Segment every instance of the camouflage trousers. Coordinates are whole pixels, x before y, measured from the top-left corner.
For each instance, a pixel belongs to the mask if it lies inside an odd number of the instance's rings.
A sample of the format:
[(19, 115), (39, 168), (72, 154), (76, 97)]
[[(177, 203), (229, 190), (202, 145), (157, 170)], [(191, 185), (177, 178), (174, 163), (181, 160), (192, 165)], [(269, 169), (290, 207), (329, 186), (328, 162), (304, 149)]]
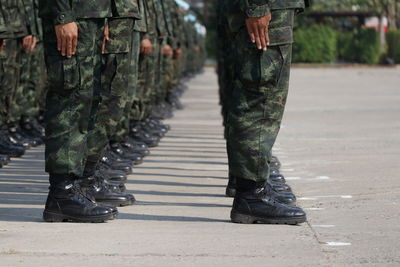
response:
[(102, 156), (103, 152), (110, 140), (110, 138), (116, 134), (126, 106), (130, 101), (134, 87), (131, 82), (131, 73), (134, 69), (135, 63), (131, 55), (134, 20), (129, 18), (108, 19), (110, 39), (106, 44), (106, 50), (103, 56), (103, 66), (101, 72), (101, 86), (95, 87), (94, 96), (94, 102), (91, 114), (91, 120), (93, 123), (89, 130), (88, 143), (88, 151), (85, 172), (87, 174), (93, 173), (98, 162)]
[(22, 43), (21, 39), (8, 39), (7, 43), (1, 56), (1, 84), (0, 93), (1, 91), (0, 101), (2, 105), (0, 110), (2, 122), (3, 124), (14, 123), (20, 119), (19, 112), (19, 108), (17, 104), (17, 100), (22, 93), (19, 92), (20, 86), (21, 61), (22, 49)]
[(42, 43), (38, 43), (33, 53), (24, 51), (21, 50), (21, 63), (19, 84), (15, 96), (15, 102), (11, 111), (12, 115), (12, 121), (18, 121), (21, 116), (34, 116), (38, 115), (40, 106), (39, 101), (40, 97), (43, 101), (44, 79), (44, 62), (43, 45)]
[(131, 70), (126, 74), (129, 79), (129, 88), (125, 105), (122, 116), (119, 121), (118, 125), (115, 132), (110, 134), (110, 141), (115, 142), (120, 142), (125, 140), (130, 131), (131, 122), (138, 114), (132, 113), (133, 109), (134, 101), (137, 97), (136, 97), (138, 90), (138, 79), (139, 63), (140, 41), (140, 33), (133, 31), (132, 42), (130, 54), (129, 56), (131, 64)]
[(46, 125), (45, 157), (46, 161), (46, 171), (51, 174), (66, 175), (74, 175), (82, 177), (87, 155), (87, 143), (90, 117), (92, 108), (94, 90), (98, 84), (99, 74), (96, 70), (100, 67), (101, 48), (104, 25), (104, 19), (81, 19), (77, 21), (78, 27), (78, 45), (76, 55), (69, 59), (60, 55), (57, 48), (54, 26), (51, 21), (43, 21), (45, 55), (47, 70), (48, 93), (46, 99), (46, 111), (45, 115)]
[(285, 44), (270, 46), (267, 51), (261, 51), (256, 49), (255, 45), (250, 42), (246, 29), (243, 28), (233, 39), (234, 47), (234, 69), (232, 93), (228, 98), (229, 106), (227, 143), (229, 163), (229, 176), (234, 179), (239, 178), (259, 182), (265, 181), (269, 177), (271, 153), (272, 148), (278, 135), (288, 93), (292, 45), (289, 38)]
[(152, 38), (153, 49), (153, 53), (150, 55), (145, 55), (141, 54), (139, 57), (138, 72), (137, 91), (135, 95), (131, 111), (131, 121), (139, 121), (146, 118), (150, 114), (156, 92), (156, 75), (158, 63), (159, 49), (159, 44), (157, 38)]

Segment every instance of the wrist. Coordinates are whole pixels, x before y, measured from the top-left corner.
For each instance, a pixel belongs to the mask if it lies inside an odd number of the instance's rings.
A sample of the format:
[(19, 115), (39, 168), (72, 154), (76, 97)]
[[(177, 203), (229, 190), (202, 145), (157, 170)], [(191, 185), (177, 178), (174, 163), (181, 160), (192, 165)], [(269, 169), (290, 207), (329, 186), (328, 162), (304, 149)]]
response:
[(77, 21), (76, 20), (75, 16), (71, 13), (73, 12), (62, 12), (58, 14), (54, 20), (54, 24), (56, 25), (67, 24), (73, 22)]
[(271, 10), (269, 5), (268, 4), (260, 5), (255, 5), (253, 4), (248, 7), (245, 12), (246, 12), (247, 17), (251, 18), (260, 17), (262, 17), (271, 14)]

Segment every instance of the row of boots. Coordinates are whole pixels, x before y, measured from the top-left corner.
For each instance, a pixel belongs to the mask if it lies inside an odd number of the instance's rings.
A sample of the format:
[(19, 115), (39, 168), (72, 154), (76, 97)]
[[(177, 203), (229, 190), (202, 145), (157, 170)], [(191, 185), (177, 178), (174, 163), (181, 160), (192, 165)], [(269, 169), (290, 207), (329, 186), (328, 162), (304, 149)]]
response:
[(160, 141), (170, 129), (169, 125), (164, 124), (161, 120), (171, 116), (174, 107), (168, 103), (163, 103), (163, 109), (155, 106), (152, 114), (157, 114), (157, 117), (152, 116), (141, 121), (135, 121), (131, 123), (130, 133), (123, 142), (111, 142), (108, 146), (103, 156), (98, 164), (96, 164), (95, 169), (86, 173), (81, 177), (68, 176), (52, 177), (51, 181), (60, 181), (50, 185), (50, 189), (43, 215), (43, 219), (48, 222), (62, 222), (66, 221), (81, 222), (103, 222), (117, 218), (118, 213), (118, 207), (133, 205), (136, 200), (133, 194), (127, 192), (126, 188), (127, 176), (133, 172), (133, 166), (141, 164), (146, 156), (150, 154), (150, 148), (158, 146)]
[(29, 148), (38, 146), (44, 144), (45, 130), (44, 132), (43, 118), (42, 116), (34, 117), (27, 117), (23, 116), (19, 122), (0, 126), (0, 168), (8, 164), (13, 157), (22, 157)]

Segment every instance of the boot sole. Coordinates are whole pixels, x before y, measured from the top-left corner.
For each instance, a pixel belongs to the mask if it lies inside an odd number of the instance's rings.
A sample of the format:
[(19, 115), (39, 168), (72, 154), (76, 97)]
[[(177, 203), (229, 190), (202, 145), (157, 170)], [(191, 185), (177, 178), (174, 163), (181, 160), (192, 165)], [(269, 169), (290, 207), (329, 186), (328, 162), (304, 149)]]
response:
[(131, 200), (126, 201), (104, 200), (105, 201), (101, 200), (98, 200), (96, 199), (97, 202), (117, 207), (123, 207), (132, 205), (136, 202)]
[(306, 216), (297, 217), (283, 218), (263, 218), (232, 211), (231, 214), (231, 220), (233, 223), (250, 224), (260, 223), (265, 224), (280, 224), (293, 225), (297, 225), (303, 223), (307, 221)]
[(226, 188), (226, 190), (225, 194), (227, 197), (234, 198), (236, 195), (236, 189), (230, 188)]
[(93, 223), (102, 223), (113, 219), (117, 216), (118, 212), (105, 215), (98, 216), (84, 217), (77, 217), (63, 214), (55, 212), (47, 211), (45, 210), (43, 213), (43, 220), (47, 222), (66, 222), (70, 221), (72, 222)]

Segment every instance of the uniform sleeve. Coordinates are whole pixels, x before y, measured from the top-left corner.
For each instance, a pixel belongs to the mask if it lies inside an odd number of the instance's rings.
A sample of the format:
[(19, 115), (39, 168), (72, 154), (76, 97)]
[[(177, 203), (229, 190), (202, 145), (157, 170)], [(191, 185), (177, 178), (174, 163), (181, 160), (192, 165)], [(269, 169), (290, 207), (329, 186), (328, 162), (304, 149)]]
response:
[(247, 16), (248, 17), (262, 17), (271, 13), (270, 6), (270, 0), (239, 0), (240, 2), (240, 6), (242, 10)]
[(55, 24), (64, 24), (76, 21), (75, 15), (70, 4), (71, 0), (51, 0), (52, 10), (53, 19)]

